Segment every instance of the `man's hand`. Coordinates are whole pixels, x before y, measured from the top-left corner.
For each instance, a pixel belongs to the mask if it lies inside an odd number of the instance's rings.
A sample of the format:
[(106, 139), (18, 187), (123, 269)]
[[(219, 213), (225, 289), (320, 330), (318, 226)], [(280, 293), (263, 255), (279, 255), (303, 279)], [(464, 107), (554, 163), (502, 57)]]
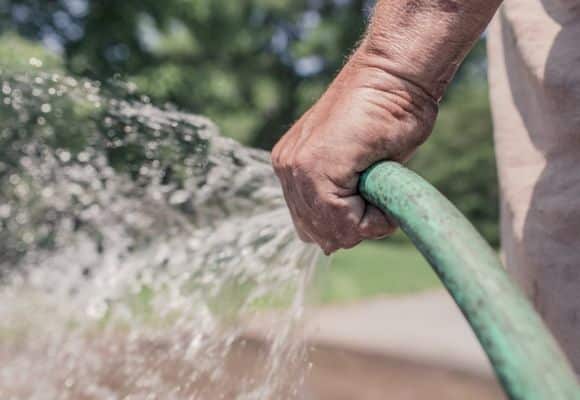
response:
[(273, 165), (283, 187), (284, 193), (300, 238), (305, 241), (318, 243), (328, 255), (340, 248), (352, 248), (364, 239), (379, 238), (392, 233), (395, 227), (394, 223), (378, 209), (364, 200), (358, 193), (359, 174), (376, 162), (385, 159), (405, 161), (430, 134), (436, 115), (437, 103), (429, 94), (409, 81), (394, 76), (374, 65), (371, 56), (367, 56), (361, 51), (355, 54), (323, 96), (284, 136), (275, 147), (272, 154)]
[(318, 243), (327, 254), (341, 248), (351, 248), (364, 239), (385, 236), (393, 231), (394, 225), (384, 214), (361, 198), (357, 190), (359, 174), (378, 160), (405, 161), (430, 134), (437, 114), (437, 104), (459, 65), (487, 25), (502, 0), (379, 0), (367, 36), (359, 48), (323, 96), (276, 145), (272, 155), (274, 167), (279, 178), (298, 233), (303, 240)]

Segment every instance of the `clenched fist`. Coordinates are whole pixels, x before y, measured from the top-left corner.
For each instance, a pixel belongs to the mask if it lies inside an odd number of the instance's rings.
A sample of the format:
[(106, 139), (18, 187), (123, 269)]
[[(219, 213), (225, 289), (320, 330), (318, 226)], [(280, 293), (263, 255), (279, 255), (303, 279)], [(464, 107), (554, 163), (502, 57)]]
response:
[(406, 161), (431, 132), (437, 113), (437, 100), (428, 92), (409, 80), (389, 72), (380, 61), (380, 55), (365, 52), (365, 46), (360, 47), (317, 103), (286, 133), (275, 147), (272, 154), (273, 165), (283, 187), (284, 194), (297, 231), (303, 241), (318, 243), (327, 255), (341, 248), (351, 248), (363, 240), (383, 237), (393, 232), (396, 226), (384, 213), (364, 200), (357, 191), (360, 173), (379, 160)]

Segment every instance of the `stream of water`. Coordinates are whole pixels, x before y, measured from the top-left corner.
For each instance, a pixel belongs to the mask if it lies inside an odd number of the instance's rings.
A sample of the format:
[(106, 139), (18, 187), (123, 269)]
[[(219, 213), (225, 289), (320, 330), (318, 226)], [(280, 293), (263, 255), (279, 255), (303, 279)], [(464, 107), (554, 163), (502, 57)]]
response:
[[(138, 97), (132, 85), (116, 82), (106, 84), (74, 78), (37, 68), (26, 72), (0, 71), (0, 397), (7, 400), (114, 399), (279, 400), (307, 398), (301, 387), (306, 369), (303, 344), (296, 339), (308, 282), (319, 257), (318, 250), (298, 242), (266, 152), (246, 148), (220, 135), (214, 124), (205, 118), (155, 106), (145, 97)], [(269, 347), (244, 336), (244, 320), (269, 305), (276, 307), (279, 322), (269, 334)]]

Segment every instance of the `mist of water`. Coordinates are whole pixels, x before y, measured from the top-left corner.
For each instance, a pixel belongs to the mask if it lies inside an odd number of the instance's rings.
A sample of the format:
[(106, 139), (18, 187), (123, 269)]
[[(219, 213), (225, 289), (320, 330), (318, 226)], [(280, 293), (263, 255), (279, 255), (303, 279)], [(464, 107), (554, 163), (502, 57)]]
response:
[[(247, 400), (303, 398), (304, 350), (294, 334), (302, 313), (308, 279), (320, 253), (297, 240), (267, 153), (245, 147), (220, 135), (214, 124), (202, 117), (152, 105), (146, 97), (136, 97), (133, 86), (117, 82), (105, 85), (39, 69), (28, 72), (0, 71), (0, 381), (2, 399), (232, 399)], [(268, 348), (244, 339), (242, 321), (268, 303), (291, 304), (278, 313), (280, 321)]]

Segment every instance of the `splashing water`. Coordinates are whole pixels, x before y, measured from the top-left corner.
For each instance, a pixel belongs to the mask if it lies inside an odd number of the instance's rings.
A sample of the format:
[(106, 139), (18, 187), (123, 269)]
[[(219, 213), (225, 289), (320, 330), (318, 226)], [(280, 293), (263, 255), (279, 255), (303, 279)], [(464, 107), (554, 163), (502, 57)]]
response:
[[(219, 135), (215, 126), (205, 118), (151, 105), (147, 98), (136, 98), (132, 85), (112, 84), (105, 88), (100, 83), (47, 72), (12, 73), (0, 70), (0, 366), (0, 394), (3, 399), (226, 399), (250, 400), (303, 398), (304, 350), (293, 334), (302, 314), (306, 284), (320, 253), (297, 240), (266, 152), (246, 148)], [(266, 302), (290, 299), (292, 305), (282, 313), (269, 349), (244, 339), (241, 321)]]

